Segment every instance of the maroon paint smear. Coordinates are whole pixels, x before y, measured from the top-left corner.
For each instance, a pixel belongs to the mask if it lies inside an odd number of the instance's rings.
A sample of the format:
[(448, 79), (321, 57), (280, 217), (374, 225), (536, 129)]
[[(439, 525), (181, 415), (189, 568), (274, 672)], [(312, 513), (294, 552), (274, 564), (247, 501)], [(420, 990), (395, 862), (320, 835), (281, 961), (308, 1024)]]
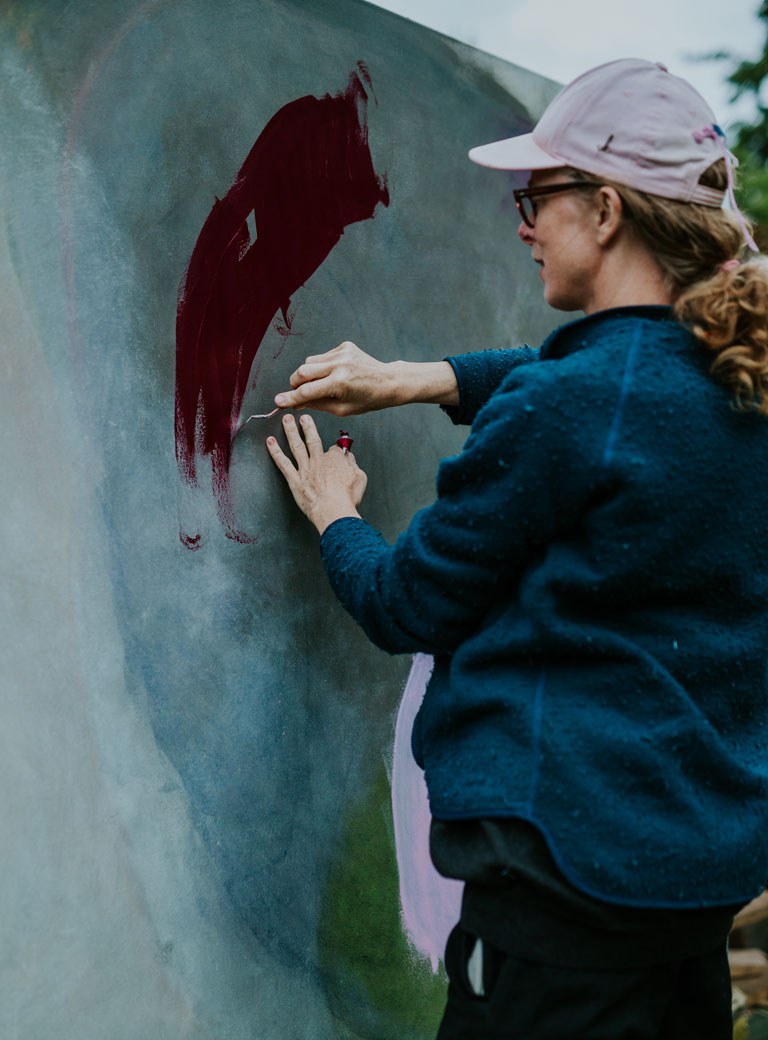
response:
[[(198, 238), (179, 290), (176, 331), (176, 383), (175, 428), (176, 454), (180, 474), (188, 484), (197, 485), (198, 461), (209, 456), (218, 514), (228, 536), (238, 541), (251, 540), (236, 528), (231, 505), (229, 475), (233, 440), (253, 361), (272, 319), (279, 310), (289, 332), (291, 295), (317, 270), (350, 224), (373, 217), (377, 203), (390, 204), (386, 179), (375, 172), (368, 143), (367, 104), (371, 83), (366, 67), (359, 62), (342, 94), (300, 98), (279, 109), (261, 133), (224, 198), (216, 200)], [(180, 532), (181, 541), (190, 549), (200, 547), (200, 535)], [(246, 221), (253, 211), (257, 236), (252, 243)]]

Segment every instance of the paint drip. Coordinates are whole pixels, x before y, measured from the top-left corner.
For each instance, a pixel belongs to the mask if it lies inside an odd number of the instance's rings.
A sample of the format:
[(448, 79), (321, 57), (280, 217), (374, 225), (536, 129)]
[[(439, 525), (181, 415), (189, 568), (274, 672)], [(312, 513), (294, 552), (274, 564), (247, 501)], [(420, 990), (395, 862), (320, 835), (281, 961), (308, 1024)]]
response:
[[(198, 486), (198, 464), (202, 458), (210, 460), (212, 487), (219, 518), (230, 538), (242, 542), (251, 540), (235, 524), (230, 492), (230, 471), (233, 438), (241, 427), (239, 416), (254, 359), (273, 318), (280, 311), (286, 331), (291, 329), (290, 298), (320, 266), (350, 224), (372, 218), (378, 204), (390, 205), (386, 178), (375, 172), (368, 143), (367, 104), (372, 82), (364, 63), (358, 63), (343, 93), (302, 97), (280, 108), (262, 131), (225, 196), (215, 201), (199, 235), (179, 290), (176, 329), (175, 445), (179, 474), (188, 485)], [(180, 531), (181, 542), (191, 548), (199, 546), (199, 533)], [(253, 215), (257, 235), (252, 242), (247, 220)]]

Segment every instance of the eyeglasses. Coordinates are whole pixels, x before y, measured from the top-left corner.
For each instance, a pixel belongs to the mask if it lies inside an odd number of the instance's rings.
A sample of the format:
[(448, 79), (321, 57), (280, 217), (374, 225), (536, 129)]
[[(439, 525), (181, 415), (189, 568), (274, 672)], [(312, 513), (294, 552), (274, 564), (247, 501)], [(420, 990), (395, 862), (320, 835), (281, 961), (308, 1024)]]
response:
[(534, 228), (537, 215), (537, 205), (535, 200), (539, 197), (576, 189), (593, 188), (601, 187), (599, 183), (582, 180), (575, 180), (565, 183), (514, 191), (513, 194), (516, 206), (523, 221), (529, 228)]

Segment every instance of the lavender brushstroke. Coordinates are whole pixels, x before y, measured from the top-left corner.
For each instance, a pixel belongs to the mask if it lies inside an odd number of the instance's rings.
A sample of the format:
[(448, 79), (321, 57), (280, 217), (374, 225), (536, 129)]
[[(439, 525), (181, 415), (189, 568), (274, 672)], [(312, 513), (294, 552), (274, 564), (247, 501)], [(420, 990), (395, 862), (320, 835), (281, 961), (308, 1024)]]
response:
[(431, 818), (424, 775), (411, 756), (410, 737), (414, 719), (422, 701), (434, 664), (432, 656), (415, 654), (396, 721), (392, 783), (392, 807), (399, 878), (402, 921), (407, 937), (418, 952), (429, 959), (433, 972), (437, 971), (449, 932), (458, 921), (463, 883), (443, 878), (433, 867), (429, 854), (429, 828)]

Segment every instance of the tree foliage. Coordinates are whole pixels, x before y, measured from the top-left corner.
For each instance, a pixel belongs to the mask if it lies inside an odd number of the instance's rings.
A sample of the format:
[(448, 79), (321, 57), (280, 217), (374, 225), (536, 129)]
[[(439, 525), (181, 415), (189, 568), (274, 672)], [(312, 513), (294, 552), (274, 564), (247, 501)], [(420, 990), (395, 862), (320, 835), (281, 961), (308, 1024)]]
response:
[(738, 125), (733, 149), (740, 162), (740, 168), (738, 181), (740, 202), (744, 210), (756, 225), (758, 243), (764, 251), (768, 248), (768, 107), (762, 103), (761, 97), (764, 85), (768, 87), (768, 0), (762, 0), (757, 16), (763, 35), (762, 52), (755, 61), (742, 60), (727, 77), (727, 81), (734, 87), (733, 101), (744, 95), (751, 95), (755, 101), (756, 115), (754, 121)]

